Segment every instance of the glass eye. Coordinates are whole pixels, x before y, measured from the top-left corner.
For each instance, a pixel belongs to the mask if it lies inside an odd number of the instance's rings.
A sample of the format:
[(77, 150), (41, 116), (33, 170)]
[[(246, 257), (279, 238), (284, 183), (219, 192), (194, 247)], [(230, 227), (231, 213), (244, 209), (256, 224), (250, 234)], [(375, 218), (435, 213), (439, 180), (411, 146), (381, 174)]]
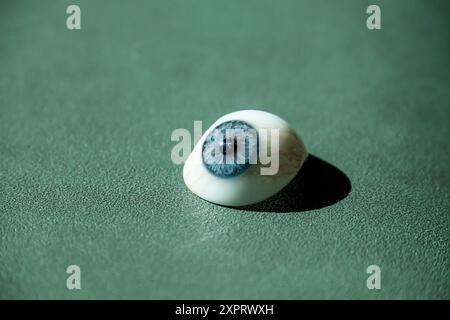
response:
[(307, 152), (303, 142), (287, 122), (277, 116), (267, 112), (255, 110), (243, 110), (228, 114), (220, 118), (209, 128), (205, 132), (187, 159), (183, 169), (183, 176), (186, 186), (196, 195), (208, 201), (225, 206), (240, 206), (257, 203), (266, 199), (278, 192), (292, 180), (300, 169), (307, 156)]

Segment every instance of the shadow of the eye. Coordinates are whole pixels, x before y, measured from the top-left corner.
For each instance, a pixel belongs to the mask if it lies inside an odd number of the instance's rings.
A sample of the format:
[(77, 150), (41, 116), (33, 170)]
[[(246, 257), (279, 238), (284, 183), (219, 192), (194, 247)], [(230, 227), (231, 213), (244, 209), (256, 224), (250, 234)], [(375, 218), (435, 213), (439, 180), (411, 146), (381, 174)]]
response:
[(344, 199), (351, 192), (351, 183), (349, 179), (341, 170), (313, 155), (309, 155), (298, 174), (295, 177), (282, 191), (268, 199), (257, 204), (240, 207), (237, 209), (248, 211), (273, 212), (297, 212), (313, 210), (323, 208), (334, 204)]

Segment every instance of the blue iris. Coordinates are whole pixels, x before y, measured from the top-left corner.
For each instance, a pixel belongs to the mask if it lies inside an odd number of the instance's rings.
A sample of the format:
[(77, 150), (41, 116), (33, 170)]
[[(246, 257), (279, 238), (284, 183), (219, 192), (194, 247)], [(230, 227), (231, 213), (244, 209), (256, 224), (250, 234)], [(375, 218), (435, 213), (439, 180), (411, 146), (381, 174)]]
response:
[(205, 140), (202, 147), (202, 160), (207, 169), (213, 174), (219, 177), (234, 177), (239, 175), (246, 171), (251, 165), (256, 163), (258, 151), (258, 134), (256, 130), (246, 122), (236, 120), (232, 120), (221, 124), (211, 131)]

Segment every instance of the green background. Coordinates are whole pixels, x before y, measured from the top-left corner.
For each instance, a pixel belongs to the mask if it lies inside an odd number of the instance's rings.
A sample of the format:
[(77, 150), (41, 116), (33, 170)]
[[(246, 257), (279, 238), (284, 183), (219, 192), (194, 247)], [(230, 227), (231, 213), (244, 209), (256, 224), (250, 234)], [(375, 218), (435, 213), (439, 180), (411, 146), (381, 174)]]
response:
[[(449, 1), (262, 1), (258, 0), (206, 1), (11, 1), (0, 1), (0, 298), (135, 298), (186, 299), (213, 298), (288, 299), (319, 298), (358, 299), (449, 298), (450, 175), (449, 171), (450, 67)], [(327, 207), (298, 212), (267, 212), (225, 208), (203, 201), (189, 192), (182, 181), (182, 167), (171, 163), (171, 132), (178, 127), (193, 130), (193, 120), (202, 120), (205, 129), (225, 113), (250, 107), (269, 111), (287, 119), (300, 134), (310, 152), (340, 169), (351, 182), (351, 192), (344, 199)], [(374, 2), (382, 8), (382, 30), (371, 31), (366, 28), (366, 7)], [(79, 4), (82, 12), (82, 30), (66, 30), (67, 5)], [(382, 267), (382, 290), (368, 290), (366, 268), (373, 263)], [(73, 263), (81, 267), (81, 290), (66, 290), (66, 268)]]

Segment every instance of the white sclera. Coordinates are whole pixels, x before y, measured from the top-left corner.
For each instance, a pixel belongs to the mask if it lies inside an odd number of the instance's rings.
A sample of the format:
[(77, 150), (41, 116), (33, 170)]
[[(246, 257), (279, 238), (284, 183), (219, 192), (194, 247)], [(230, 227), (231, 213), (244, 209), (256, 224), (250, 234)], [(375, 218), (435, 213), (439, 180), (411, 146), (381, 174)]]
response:
[[(255, 110), (244, 110), (227, 114), (217, 120), (202, 136), (187, 159), (183, 169), (183, 176), (186, 186), (196, 195), (210, 202), (227, 206), (242, 206), (256, 203), (265, 200), (278, 192), (292, 180), (300, 169), (307, 156), (307, 151), (302, 141), (288, 123), (279, 117), (267, 112)], [(234, 177), (219, 177), (212, 174), (202, 162), (202, 147), (205, 140), (213, 129), (223, 123), (232, 120), (244, 121), (257, 130), (264, 129), (269, 131), (268, 135), (259, 135), (259, 145), (266, 145), (265, 140), (270, 137), (270, 129), (279, 129), (279, 171), (274, 175), (261, 175), (261, 167), (267, 167), (271, 165), (254, 164), (242, 174)]]

